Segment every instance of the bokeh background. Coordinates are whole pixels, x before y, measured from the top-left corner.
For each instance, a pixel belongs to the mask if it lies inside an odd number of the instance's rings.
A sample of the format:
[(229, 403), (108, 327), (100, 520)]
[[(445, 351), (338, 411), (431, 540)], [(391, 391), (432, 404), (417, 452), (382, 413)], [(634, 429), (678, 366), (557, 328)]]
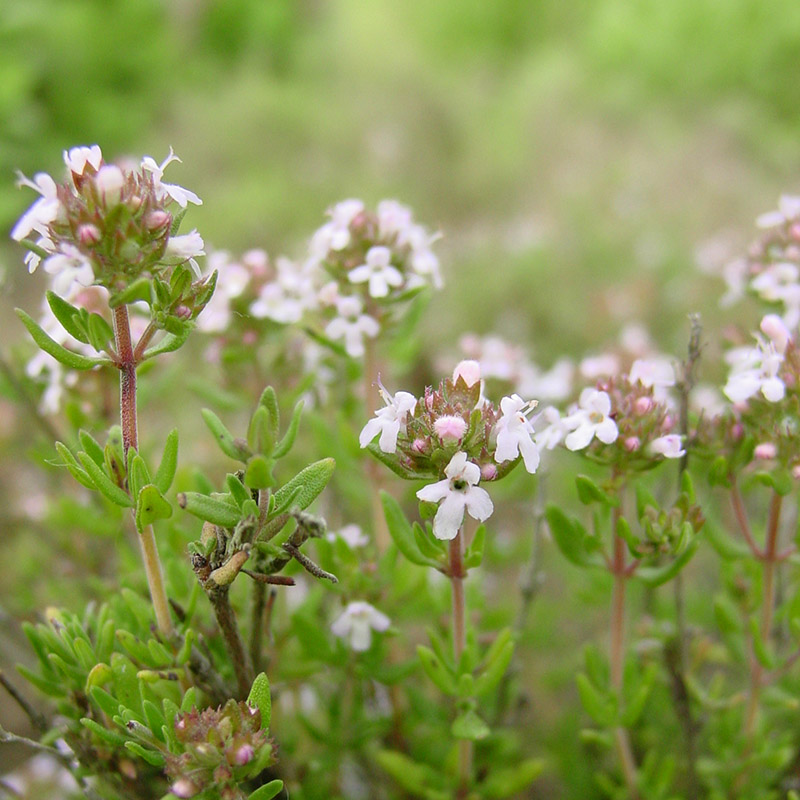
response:
[[(800, 5), (794, 0), (461, 0), (329, 0), (0, 0), (0, 230), (8, 232), (33, 196), (14, 187), (15, 171), (61, 173), (63, 148), (97, 142), (108, 159), (150, 153), (159, 162), (172, 146), (185, 163), (170, 168), (169, 179), (195, 190), (205, 201), (190, 217), (209, 245), (237, 253), (254, 246), (296, 257), (332, 202), (358, 196), (370, 203), (391, 196), (411, 206), (419, 220), (445, 235), (438, 247), (448, 287), (434, 298), (424, 319), (428, 356), (453, 351), (461, 334), (497, 332), (525, 346), (544, 367), (561, 357), (602, 351), (628, 321), (644, 321), (664, 351), (682, 354), (688, 334), (687, 313), (699, 311), (709, 329), (724, 320), (717, 305), (722, 286), (696, 266), (722, 263), (747, 247), (756, 214), (774, 208), (779, 193), (800, 190)], [(93, 570), (91, 546), (66, 535), (57, 545), (34, 541), (36, 525), (17, 525), (25, 505), (3, 503), (0, 558), (13, 569), (0, 582), (0, 610), (6, 666), (22, 652), (16, 619), (52, 601), (47, 587), (67, 585), (81, 559)], [(37, 307), (41, 276), (28, 277), (18, 248), (0, 236), (2, 349), (24, 338), (11, 306)], [(30, 419), (1, 414), (3, 498), (52, 486), (35, 471), (20, 472), (18, 446)], [(562, 719), (556, 706), (536, 708), (551, 728), (540, 731), (578, 792), (582, 777), (574, 717)], [(543, 613), (530, 641), (543, 652), (564, 638), (556, 617)], [(557, 648), (541, 671), (544, 689), (572, 687)], [(595, 586), (574, 587), (582, 602), (606, 603), (602, 580)], [(573, 639), (580, 640), (596, 620), (574, 620)], [(55, 578), (48, 571), (60, 563), (68, 571)]]

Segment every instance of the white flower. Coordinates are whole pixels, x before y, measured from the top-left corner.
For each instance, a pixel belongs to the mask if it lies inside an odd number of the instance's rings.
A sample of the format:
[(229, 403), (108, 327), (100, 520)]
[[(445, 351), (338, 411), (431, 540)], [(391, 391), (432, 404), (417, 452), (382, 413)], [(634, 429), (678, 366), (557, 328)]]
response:
[(328, 323), (325, 330), (326, 335), (333, 340), (344, 339), (346, 353), (354, 358), (362, 356), (365, 352), (364, 337), (375, 338), (380, 331), (380, 324), (372, 317), (362, 313), (362, 302), (356, 297), (342, 297), (337, 300), (337, 310), (339, 315)]
[(527, 471), (532, 474), (536, 472), (540, 459), (538, 448), (532, 437), (535, 432), (532, 425), (525, 415), (535, 406), (535, 402), (525, 402), (517, 393), (511, 396), (503, 398), (500, 403), (503, 414), (496, 424), (497, 442), (495, 457), (495, 461), (499, 463), (515, 459), (521, 454)]
[(346, 639), (353, 650), (357, 652), (367, 651), (371, 645), (372, 631), (383, 632), (389, 628), (390, 619), (367, 602), (361, 601), (356, 601), (348, 604), (344, 611), (331, 625), (331, 631), (335, 636)]
[(52, 276), (52, 292), (68, 300), (73, 299), (76, 294), (93, 283), (95, 278), (91, 262), (74, 246), (68, 243), (64, 243), (59, 251), (48, 257), (44, 263), (44, 269)]
[(618, 355), (608, 353), (584, 358), (579, 365), (579, 372), (586, 380), (594, 380), (598, 378), (611, 376), (617, 374), (620, 370), (620, 363)]
[(251, 314), (258, 318), (269, 318), (281, 324), (290, 324), (298, 322), (306, 311), (316, 305), (315, 292), (310, 272), (286, 257), (279, 257), (276, 262), (276, 275), (274, 280), (264, 284), (257, 299), (250, 307)]
[(516, 385), (517, 393), (523, 396), (536, 396), (544, 400), (556, 401), (566, 399), (571, 393), (575, 369), (574, 364), (568, 359), (564, 358), (557, 361), (548, 371), (542, 372), (534, 363), (525, 361), (520, 366)]
[(648, 359), (637, 359), (630, 368), (629, 379), (632, 384), (639, 382), (646, 388), (667, 388), (675, 385), (675, 375), (672, 363), (667, 358), (652, 358)]
[(217, 270), (218, 275), (214, 293), (197, 320), (198, 329), (207, 333), (220, 333), (228, 327), (231, 317), (231, 300), (241, 295), (251, 280), (251, 273), (244, 265), (231, 260), (229, 254), (224, 251), (214, 251), (208, 257), (206, 264), (206, 274), (210, 274)]
[(659, 454), (667, 458), (679, 458), (684, 455), (686, 451), (682, 448), (680, 435), (674, 434), (670, 434), (655, 439), (650, 444), (650, 448), (653, 453)]
[(779, 205), (778, 210), (768, 212), (760, 215), (756, 220), (756, 225), (761, 228), (768, 228), (778, 226), (790, 221), (796, 220), (800, 215), (800, 197), (787, 195), (782, 195), (779, 199)]
[(757, 348), (737, 348), (726, 355), (726, 359), (732, 366), (731, 373), (723, 390), (724, 394), (734, 403), (742, 403), (759, 392), (770, 402), (779, 402), (785, 396), (785, 385), (778, 374), (783, 363), (784, 358), (782, 353), (778, 351), (774, 342), (766, 342), (759, 339)]
[(200, 277), (200, 270), (195, 258), (197, 256), (205, 255), (203, 239), (195, 228), (188, 234), (169, 237), (165, 253), (166, 256), (177, 258), (180, 262), (188, 260), (191, 267), (198, 277)]
[(163, 183), (162, 179), (165, 168), (174, 161), (181, 162), (170, 147), (169, 155), (159, 166), (151, 156), (145, 156), (141, 163), (141, 167), (152, 174), (154, 187), (161, 200), (165, 200), (167, 196), (179, 204), (182, 208), (186, 208), (188, 202), (202, 206), (202, 200), (194, 193), (182, 187), (172, 184)]
[(57, 185), (51, 176), (46, 173), (37, 173), (32, 181), (25, 177), (22, 173), (18, 173), (17, 186), (29, 186), (42, 195), (25, 213), (19, 220), (11, 231), (11, 238), (19, 242), (34, 230), (45, 237), (47, 233), (47, 226), (57, 218), (60, 208), (60, 202), (57, 196)]
[(565, 419), (561, 417), (558, 409), (553, 406), (548, 406), (537, 416), (536, 420), (543, 420), (548, 424), (536, 434), (535, 440), (538, 447), (550, 450), (554, 449), (572, 429), (565, 424)]
[(434, 518), (433, 532), (437, 539), (450, 540), (455, 538), (462, 524), (465, 511), (478, 521), (484, 521), (493, 513), (493, 504), (488, 493), (477, 485), (480, 479), (480, 468), (475, 464), (467, 461), (467, 453), (459, 452), (453, 456), (445, 470), (446, 479), (422, 488), (415, 494), (419, 499), (428, 502), (441, 502)]
[(375, 411), (375, 418), (369, 420), (360, 433), (359, 440), (360, 446), (364, 449), (380, 432), (379, 446), (382, 452), (389, 453), (396, 452), (398, 436), (401, 430), (405, 432), (406, 421), (409, 414), (413, 414), (416, 407), (416, 399), (409, 392), (399, 391), (393, 397), (380, 385), (379, 390), (386, 406)]
[(87, 163), (91, 165), (96, 172), (99, 169), (103, 159), (101, 148), (97, 145), (90, 146), (79, 146), (63, 151), (63, 158), (66, 165), (70, 172), (78, 176), (82, 176), (85, 170)]
[(401, 240), (405, 233), (412, 225), (412, 214), (411, 209), (395, 200), (382, 200), (377, 207), (377, 214), (379, 225), (379, 233), (382, 238), (388, 238), (392, 236), (397, 236)]
[(368, 282), (370, 296), (375, 298), (386, 297), (389, 293), (389, 287), (397, 287), (402, 285), (403, 277), (399, 270), (390, 264), (392, 255), (389, 248), (382, 246), (375, 246), (368, 250), (365, 257), (365, 263), (350, 270), (348, 274), (348, 280), (352, 283), (363, 283)]
[(439, 258), (431, 251), (431, 245), (440, 238), (439, 234), (428, 234), (424, 227), (420, 225), (412, 225), (403, 237), (411, 248), (411, 256), (410, 261), (412, 270), (419, 275), (430, 279), (435, 289), (441, 289), (444, 284), (440, 271)]
[(311, 264), (317, 264), (326, 258), (329, 250), (340, 251), (348, 246), (351, 238), (350, 225), (355, 217), (364, 211), (364, 205), (362, 201), (357, 199), (348, 199), (337, 204), (327, 211), (332, 220), (316, 231), (311, 240), (310, 244)]
[(104, 165), (97, 172), (94, 177), (94, 184), (105, 205), (110, 206), (116, 205), (120, 202), (126, 177), (122, 170), (117, 165)]
[(370, 540), (368, 536), (364, 533), (359, 525), (355, 524), (348, 524), (341, 528), (338, 533), (330, 532), (326, 538), (330, 541), (336, 541), (337, 538), (342, 540), (352, 549), (363, 547), (369, 544)]
[(618, 429), (616, 423), (609, 416), (611, 409), (611, 401), (609, 395), (605, 392), (590, 388), (586, 388), (581, 393), (579, 400), (579, 409), (564, 420), (564, 424), (574, 429), (566, 436), (565, 444), (569, 450), (576, 451), (587, 447), (595, 437), (605, 444), (613, 443), (618, 438)]

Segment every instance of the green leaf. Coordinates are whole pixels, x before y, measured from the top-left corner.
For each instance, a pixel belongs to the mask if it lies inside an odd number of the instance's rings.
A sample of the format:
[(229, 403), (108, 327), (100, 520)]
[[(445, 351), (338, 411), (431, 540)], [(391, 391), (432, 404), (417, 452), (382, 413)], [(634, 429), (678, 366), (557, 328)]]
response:
[(194, 326), (191, 322), (183, 321), (180, 333), (176, 334), (172, 333), (167, 333), (161, 340), (151, 347), (146, 350), (142, 358), (143, 362), (159, 355), (175, 351), (181, 347), (186, 341)]
[(464, 568), (469, 569), (479, 567), (483, 559), (486, 535), (486, 526), (481, 523), (477, 529), (470, 545), (466, 552), (464, 559)]
[[(120, 712), (120, 706), (119, 701), (106, 691), (99, 686), (94, 685), (89, 691), (90, 697), (96, 704), (108, 717), (112, 718)], [(104, 665), (108, 671), (110, 676), (110, 667)]]
[(490, 728), (484, 720), (472, 709), (468, 709), (456, 718), (451, 727), (451, 733), (455, 738), (476, 741), (486, 738), (491, 732)]
[(704, 534), (713, 548), (721, 558), (727, 561), (750, 557), (751, 555), (749, 548), (741, 542), (736, 541), (728, 536), (719, 526), (707, 521), (704, 527)]
[(86, 718), (82, 718), (79, 723), (87, 728), (103, 741), (115, 747), (121, 747), (125, 746), (126, 742), (125, 738), (119, 733), (108, 729), (102, 726), (93, 720)]
[(278, 795), (279, 792), (282, 791), (284, 785), (282, 780), (276, 779), (258, 788), (248, 796), (248, 800), (271, 800)]
[(426, 524), (426, 529), (423, 529), (421, 525), (415, 521), (412, 525), (412, 530), (416, 544), (423, 556), (431, 558), (441, 564), (447, 557), (446, 544), (434, 536), (430, 524)]
[(82, 465), (100, 492), (114, 504), (123, 507), (134, 507), (134, 502), (130, 496), (122, 489), (112, 482), (103, 469), (101, 469), (86, 453), (80, 452), (78, 457)]
[(133, 741), (125, 741), (124, 747), (132, 752), (154, 767), (163, 767), (166, 762), (165, 757), (158, 751), (147, 749), (138, 743)]
[(82, 485), (94, 492), (97, 488), (87, 472), (81, 467), (77, 460), (65, 445), (59, 441), (55, 441), (55, 446), (58, 453), (64, 462), (62, 466), (65, 466), (74, 478)]
[(417, 545), (412, 528), (400, 506), (394, 498), (385, 491), (381, 491), (380, 496), (389, 532), (399, 551), (411, 562), (423, 566), (436, 567), (440, 564), (437, 560), (424, 556)]
[(604, 727), (611, 727), (616, 722), (617, 704), (615, 698), (601, 691), (593, 685), (586, 675), (582, 673), (578, 673), (576, 681), (583, 706), (596, 723)]
[(128, 451), (128, 476), (129, 488), (132, 496), (137, 496), (143, 487), (151, 483), (151, 480), (147, 466), (143, 458), (131, 447)]
[(742, 628), (742, 619), (738, 609), (731, 599), (726, 594), (718, 594), (714, 597), (713, 606), (715, 620), (721, 632), (725, 634), (736, 634), (741, 632)]
[(546, 508), (545, 517), (554, 540), (561, 553), (572, 563), (578, 566), (587, 566), (589, 563), (583, 542), (583, 538), (579, 532), (576, 525), (555, 505), (551, 505)]
[(177, 428), (173, 428), (168, 435), (165, 444), (160, 464), (152, 482), (161, 494), (165, 494), (171, 486), (176, 472), (178, 451), (178, 432)]
[(39, 348), (53, 357), (59, 362), (72, 369), (81, 370), (91, 369), (98, 366), (107, 365), (111, 363), (108, 358), (98, 357), (92, 358), (72, 352), (56, 342), (28, 315), (23, 310), (16, 308), (16, 313), (25, 326)]
[(527, 759), (511, 767), (492, 769), (485, 781), (478, 786), (478, 790), (481, 796), (487, 800), (500, 800), (511, 797), (521, 797), (524, 790), (529, 789), (531, 785), (544, 770), (546, 762), (542, 759)]
[(301, 399), (294, 407), (292, 417), (287, 431), (277, 444), (273, 452), (273, 457), (277, 459), (281, 458), (287, 454), (291, 449), (295, 441), (297, 434), (304, 403)]
[(416, 762), (404, 754), (395, 751), (381, 750), (376, 753), (375, 759), (381, 768), (390, 775), (402, 787), (411, 793), (424, 796), (428, 789), (440, 783), (440, 774), (431, 767)]
[(750, 618), (749, 622), (754, 654), (761, 665), (767, 669), (774, 669), (776, 662), (776, 658), (773, 650), (769, 643), (765, 641), (761, 635), (757, 618), (754, 616)]
[(634, 535), (626, 518), (621, 516), (617, 519), (616, 532), (619, 537), (624, 540), (628, 547), (629, 552), (636, 558), (640, 558), (644, 554), (639, 550), (640, 541), (638, 537)]
[(143, 301), (150, 305), (152, 301), (151, 283), (151, 279), (147, 277), (143, 277), (130, 284), (124, 289), (119, 292), (112, 294), (109, 298), (109, 307), (113, 309), (124, 304), (130, 304), (139, 301)]
[(625, 709), (621, 717), (622, 724), (626, 727), (631, 727), (635, 725), (641, 715), (648, 697), (654, 685), (657, 674), (657, 667), (654, 663), (650, 663), (647, 667), (641, 681), (626, 704)]
[(229, 473), (226, 477), (226, 485), (234, 501), (242, 511), (242, 508), (247, 501), (252, 499), (250, 493), (235, 474)]
[(647, 508), (650, 507), (659, 512), (660, 506), (651, 493), (643, 486), (641, 482), (637, 482), (634, 487), (635, 491), (637, 517), (640, 521), (645, 515)]
[[(488, 656), (486, 667), (482, 674), (477, 677), (475, 684), (475, 695), (480, 696), (493, 690), (499, 683), (508, 668), (514, 653), (515, 643), (511, 640), (509, 631), (507, 640), (504, 636), (504, 644)], [(498, 641), (503, 634), (498, 635)]]
[(585, 475), (578, 475), (575, 479), (575, 483), (580, 501), (587, 506), (597, 501), (605, 506), (614, 507), (619, 504), (619, 500), (611, 496), (604, 491), (591, 479)]
[(86, 317), (87, 321), (87, 331), (91, 346), (98, 352), (102, 352), (110, 343), (114, 341), (114, 333), (108, 322), (101, 316), (95, 313), (91, 313)]
[(80, 324), (76, 321), (75, 317), (80, 318), (80, 310), (53, 292), (48, 290), (46, 293), (46, 299), (54, 315), (67, 333), (75, 339), (85, 344), (89, 343), (85, 332)]
[(273, 485), (274, 481), (272, 474), (271, 462), (263, 454), (256, 454), (251, 457), (247, 463), (244, 479), (246, 486), (253, 489), (266, 489)]
[(208, 427), (214, 436), (220, 449), (232, 459), (246, 463), (252, 452), (244, 440), (235, 438), (212, 410), (208, 409), (202, 409), (201, 414)]
[(434, 684), (445, 694), (454, 696), (458, 693), (458, 688), (454, 677), (443, 663), (431, 649), (421, 645), (417, 645), (417, 652), (420, 662), (425, 672)]
[(407, 480), (419, 480), (422, 476), (418, 473), (405, 469), (397, 460), (393, 454), (387, 454), (380, 450), (378, 444), (373, 442), (367, 445), (366, 449), (369, 453), (393, 472), (400, 477)]
[(696, 539), (691, 541), (687, 547), (675, 558), (670, 562), (662, 566), (656, 567), (641, 567), (634, 573), (636, 577), (647, 585), (653, 587), (659, 586), (667, 582), (677, 575), (688, 563), (694, 555), (698, 547), (698, 542)]
[(299, 486), (300, 490), (294, 498), (293, 504), (303, 510), (309, 506), (324, 489), (332, 476), (335, 469), (335, 459), (327, 458), (313, 463), (304, 469), (276, 491), (274, 495), (276, 508), (280, 508), (286, 495), (293, 494)]
[(157, 520), (162, 519), (168, 519), (172, 514), (172, 507), (169, 502), (165, 500), (155, 485), (149, 483), (139, 491), (135, 516), (137, 528), (140, 532)]
[(232, 528), (240, 521), (241, 513), (239, 509), (220, 500), (195, 492), (178, 493), (176, 498), (179, 506), (194, 516), (224, 528)]
[(266, 674), (262, 672), (254, 680), (247, 699), (247, 703), (253, 708), (258, 708), (261, 713), (261, 728), (265, 730), (269, 729), (271, 717), (271, 697), (269, 680)]

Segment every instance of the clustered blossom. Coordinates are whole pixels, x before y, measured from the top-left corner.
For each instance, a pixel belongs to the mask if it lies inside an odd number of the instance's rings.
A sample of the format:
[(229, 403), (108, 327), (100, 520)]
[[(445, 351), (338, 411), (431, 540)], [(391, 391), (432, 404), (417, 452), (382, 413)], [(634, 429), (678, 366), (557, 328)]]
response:
[(390, 619), (384, 614), (365, 601), (355, 601), (348, 604), (342, 613), (331, 625), (331, 630), (335, 636), (345, 639), (351, 648), (358, 653), (368, 650), (372, 641), (372, 631), (385, 632), (390, 627)]
[(10, 231), (12, 238), (21, 242), (35, 236), (25, 262), (32, 273), (44, 258), (44, 268), (51, 277), (53, 291), (69, 301), (89, 285), (101, 285), (114, 292), (125, 288), (130, 281), (144, 274), (159, 275), (175, 264), (188, 262), (199, 276), (196, 257), (204, 254), (204, 242), (196, 230), (184, 235), (172, 235), (173, 207), (185, 208), (188, 203), (201, 204), (200, 199), (191, 191), (162, 181), (164, 168), (177, 159), (172, 150), (160, 166), (150, 157), (144, 157), (137, 172), (104, 162), (100, 147), (74, 147), (63, 154), (69, 178), (59, 185), (47, 174), (39, 173), (31, 180), (20, 174), (19, 185), (32, 188), (41, 195)]
[(166, 753), (166, 774), (172, 780), (171, 794), (179, 798), (192, 798), (212, 788), (221, 800), (235, 800), (241, 797), (239, 786), (275, 762), (273, 743), (261, 725), (261, 712), (246, 703), (230, 700), (220, 708), (195, 709), (175, 716), (174, 733), (182, 753)]
[(451, 539), (456, 536), (465, 512), (482, 521), (492, 513), (492, 504), (487, 492), (477, 485), (481, 480), (492, 481), (502, 478), (521, 461), (528, 472), (535, 473), (539, 465), (539, 450), (534, 438), (534, 428), (528, 417), (536, 402), (527, 402), (515, 394), (502, 399), (499, 410), (483, 396), (480, 366), (477, 361), (467, 360), (457, 366), (451, 379), (444, 380), (437, 389), (428, 386), (419, 400), (405, 391), (392, 396), (381, 384), (380, 389), (385, 404), (364, 427), (359, 438), (362, 447), (368, 447), (378, 437), (377, 446), (373, 445), (372, 453), (404, 478), (417, 479), (435, 476), (441, 480), (420, 490), (417, 495), (421, 500), (440, 503), (433, 525), (434, 535), (442, 539)]

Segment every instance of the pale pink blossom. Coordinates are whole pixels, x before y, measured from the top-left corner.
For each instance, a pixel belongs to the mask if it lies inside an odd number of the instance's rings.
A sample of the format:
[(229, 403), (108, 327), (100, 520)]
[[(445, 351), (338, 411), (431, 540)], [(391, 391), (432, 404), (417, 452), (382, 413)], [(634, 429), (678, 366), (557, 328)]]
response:
[(682, 457), (686, 451), (682, 447), (681, 437), (676, 434), (670, 434), (654, 439), (650, 444), (650, 450), (654, 453), (670, 459)]
[(539, 465), (540, 457), (538, 448), (533, 438), (534, 434), (534, 428), (526, 416), (536, 405), (536, 401), (528, 402), (524, 401), (519, 395), (514, 394), (501, 400), (502, 415), (496, 425), (496, 442), (495, 461), (499, 463), (517, 459), (521, 454), (526, 470), (531, 474), (535, 473)]
[(341, 615), (331, 624), (331, 630), (334, 635), (340, 638), (346, 639), (351, 649), (357, 652), (362, 652), (369, 649), (372, 639), (372, 631), (385, 632), (390, 627), (390, 619), (367, 602), (361, 601), (356, 601), (348, 604)]
[(481, 380), (481, 367), (480, 363), (474, 360), (462, 360), (455, 368), (453, 374), (453, 383), (457, 382), (458, 378), (462, 378), (468, 387), (471, 387)]
[(368, 290), (371, 297), (380, 298), (388, 296), (391, 287), (397, 288), (403, 284), (403, 276), (397, 268), (391, 265), (392, 254), (390, 248), (383, 246), (375, 246), (368, 250), (365, 257), (365, 263), (350, 270), (348, 274), (348, 280), (352, 283), (368, 283)]
[(379, 448), (386, 453), (395, 453), (397, 448), (397, 439), (400, 432), (405, 432), (408, 415), (413, 415), (416, 407), (416, 398), (408, 392), (399, 391), (392, 397), (381, 384), (379, 388), (381, 396), (385, 403), (384, 407), (377, 410), (373, 419), (369, 420), (360, 433), (359, 442), (362, 448), (366, 447), (380, 433)]
[(142, 168), (151, 173), (155, 190), (162, 202), (168, 197), (175, 201), (182, 208), (186, 208), (189, 202), (198, 205), (202, 205), (202, 200), (194, 193), (178, 185), (164, 183), (162, 179), (164, 171), (168, 165), (174, 161), (181, 161), (174, 153), (170, 146), (169, 154), (159, 166), (151, 156), (145, 156), (140, 164)]
[(563, 421), (572, 431), (565, 437), (565, 444), (568, 449), (574, 451), (583, 449), (588, 446), (595, 437), (605, 444), (613, 443), (618, 435), (617, 425), (609, 415), (611, 411), (611, 401), (609, 395), (605, 392), (591, 388), (587, 388), (582, 391), (579, 400), (579, 408)]
[(359, 298), (352, 296), (348, 297), (341, 297), (337, 302), (338, 316), (329, 322), (325, 329), (325, 334), (332, 340), (343, 339), (346, 353), (350, 356), (356, 358), (363, 356), (365, 351), (364, 338), (376, 338), (380, 330), (380, 325), (374, 318), (362, 312), (363, 306)]
[[(24, 239), (34, 230), (43, 236), (47, 235), (47, 226), (57, 218), (61, 207), (57, 194), (57, 185), (51, 176), (46, 173), (37, 173), (32, 181), (25, 177), (22, 173), (18, 173), (17, 185), (31, 188), (38, 192), (41, 196), (23, 215), (11, 230), (11, 238), (17, 241)], [(35, 265), (28, 271), (33, 272)]]

